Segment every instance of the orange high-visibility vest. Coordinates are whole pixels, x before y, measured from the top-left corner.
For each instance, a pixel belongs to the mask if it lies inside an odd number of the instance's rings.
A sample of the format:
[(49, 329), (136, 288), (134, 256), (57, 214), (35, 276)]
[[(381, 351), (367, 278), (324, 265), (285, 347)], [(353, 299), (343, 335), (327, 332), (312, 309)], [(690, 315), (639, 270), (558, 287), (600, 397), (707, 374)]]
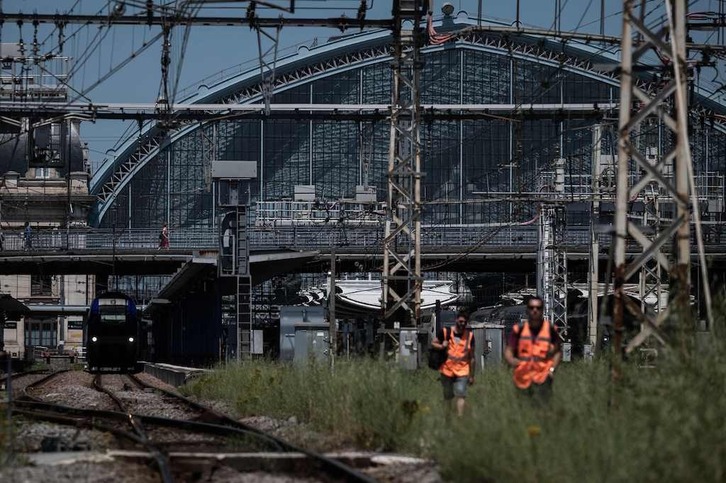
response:
[(519, 332), (519, 339), (516, 357), (521, 361), (514, 371), (514, 384), (521, 389), (527, 389), (532, 383), (540, 384), (544, 383), (549, 375), (549, 371), (553, 364), (551, 357), (555, 346), (552, 342), (552, 331), (549, 321), (545, 319), (537, 335), (533, 335), (528, 321), (513, 327), (515, 334)]
[(444, 340), (448, 340), (448, 344), (447, 359), (441, 367), (439, 372), (448, 377), (468, 377), (470, 373), (470, 364), (471, 358), (470, 351), (473, 334), (471, 330), (465, 329), (458, 342), (454, 339), (453, 328), (449, 329), (447, 334), (447, 329), (444, 327)]

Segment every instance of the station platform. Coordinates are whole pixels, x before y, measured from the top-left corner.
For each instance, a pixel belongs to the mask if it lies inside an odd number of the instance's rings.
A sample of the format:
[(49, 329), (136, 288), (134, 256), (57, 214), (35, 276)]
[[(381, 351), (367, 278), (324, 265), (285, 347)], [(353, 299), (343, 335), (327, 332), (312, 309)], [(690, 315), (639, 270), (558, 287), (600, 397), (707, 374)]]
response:
[(177, 366), (164, 363), (151, 363), (142, 361), (144, 369), (143, 372), (148, 374), (174, 387), (179, 387), (183, 385), (192, 378), (212, 371), (207, 369)]

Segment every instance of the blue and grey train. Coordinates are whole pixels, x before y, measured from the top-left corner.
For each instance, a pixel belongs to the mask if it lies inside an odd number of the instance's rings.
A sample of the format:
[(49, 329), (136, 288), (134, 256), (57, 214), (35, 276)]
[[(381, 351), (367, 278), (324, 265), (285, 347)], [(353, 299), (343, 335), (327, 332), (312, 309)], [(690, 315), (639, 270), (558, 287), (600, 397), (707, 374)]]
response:
[(117, 292), (107, 292), (94, 299), (92, 303), (88, 314), (86, 336), (87, 358), (87, 365), (89, 373), (134, 373), (139, 371), (137, 362), (139, 349), (138, 341), (139, 333), (139, 317), (135, 302), (127, 295)]

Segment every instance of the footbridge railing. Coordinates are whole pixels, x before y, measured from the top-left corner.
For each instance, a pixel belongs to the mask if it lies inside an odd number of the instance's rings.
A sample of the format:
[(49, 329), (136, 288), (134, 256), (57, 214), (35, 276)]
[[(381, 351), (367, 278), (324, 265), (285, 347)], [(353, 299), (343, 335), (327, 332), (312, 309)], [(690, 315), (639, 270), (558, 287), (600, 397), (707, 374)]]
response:
[[(252, 226), (248, 232), (251, 249), (255, 251), (298, 250), (316, 250), (324, 253), (335, 247), (336, 251), (372, 255), (380, 253), (384, 232), (383, 225), (352, 226), (340, 224), (313, 225), (276, 227)], [(148, 252), (160, 249), (160, 230), (146, 229), (74, 229), (33, 230), (29, 234), (22, 231), (3, 231), (1, 249), (5, 252), (36, 251), (80, 252), (87, 251), (139, 251)], [(537, 247), (537, 226), (500, 226), (459, 225), (455, 226), (422, 226), (422, 248), (434, 252), (470, 252), (474, 253), (535, 251)], [(193, 251), (218, 248), (220, 239), (216, 228), (175, 228), (169, 230), (169, 250)], [(566, 228), (566, 248), (586, 252), (589, 245), (589, 228), (585, 226), (574, 226)], [(705, 246), (712, 251), (726, 252), (726, 226), (712, 226), (706, 232)], [(607, 249), (611, 241), (610, 234), (601, 234), (600, 239), (601, 249)]]

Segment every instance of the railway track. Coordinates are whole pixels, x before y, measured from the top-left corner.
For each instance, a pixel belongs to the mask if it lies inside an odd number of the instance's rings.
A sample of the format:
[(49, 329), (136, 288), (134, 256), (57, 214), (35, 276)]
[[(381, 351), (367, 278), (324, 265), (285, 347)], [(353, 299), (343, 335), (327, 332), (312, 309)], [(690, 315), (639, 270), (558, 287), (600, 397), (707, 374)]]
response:
[(150, 440), (146, 430), (140, 420), (128, 409), (126, 405), (115, 393), (108, 389), (102, 384), (102, 375), (96, 375), (92, 383), (94, 388), (100, 392), (106, 394), (117, 406), (121, 412), (126, 413), (127, 417), (127, 422), (143, 446), (153, 457), (155, 461), (160, 475), (164, 483), (172, 483), (174, 480), (170, 467), (168, 457), (154, 444)]
[(12, 395), (18, 400), (27, 399), (39, 401), (41, 400), (31, 394), (32, 390), (39, 388), (50, 381), (58, 377), (62, 374), (65, 374), (69, 370), (59, 370), (61, 371), (47, 372), (38, 372), (37, 374), (25, 373), (18, 373), (12, 379), (12, 381), (16, 381), (21, 378), (35, 376), (33, 375), (38, 375), (41, 377), (36, 378), (27, 384), (24, 385), (20, 391), (16, 389), (12, 390), (20, 392), (19, 396)]
[(44, 369), (42, 370), (38, 370), (19, 372), (15, 372), (7, 374), (3, 374), (0, 378), (0, 390), (12, 390), (13, 386), (13, 383), (21, 379), (28, 378), (33, 378), (40, 379), (40, 376), (46, 375), (50, 372)]
[[(181, 441), (194, 446), (194, 439), (204, 435), (207, 439), (198, 443), (207, 454), (223, 454), (229, 447), (236, 448), (240, 446), (253, 447), (256, 453), (262, 445), (271, 454), (287, 453), (304, 455), (308, 472), (329, 481), (371, 482), (375, 480), (352, 467), (334, 459), (299, 447), (270, 434), (240, 422), (176, 393), (148, 385), (136, 376), (96, 376), (92, 383), (93, 388), (114, 403), (115, 410), (92, 409), (48, 402), (37, 395), (39, 389), (61, 373), (53, 373), (28, 385), (20, 398), (15, 401), (12, 410), (14, 414), (80, 428), (89, 428), (111, 433), (119, 439), (134, 447), (141, 448), (153, 458), (160, 476), (165, 483), (173, 480), (173, 474), (169, 462), (170, 449)], [(156, 405), (175, 405), (184, 411), (183, 417), (167, 417), (151, 414), (150, 408)], [(137, 402), (141, 396), (150, 394), (159, 399), (155, 404), (143, 406)], [(120, 383), (121, 390), (112, 388)]]

